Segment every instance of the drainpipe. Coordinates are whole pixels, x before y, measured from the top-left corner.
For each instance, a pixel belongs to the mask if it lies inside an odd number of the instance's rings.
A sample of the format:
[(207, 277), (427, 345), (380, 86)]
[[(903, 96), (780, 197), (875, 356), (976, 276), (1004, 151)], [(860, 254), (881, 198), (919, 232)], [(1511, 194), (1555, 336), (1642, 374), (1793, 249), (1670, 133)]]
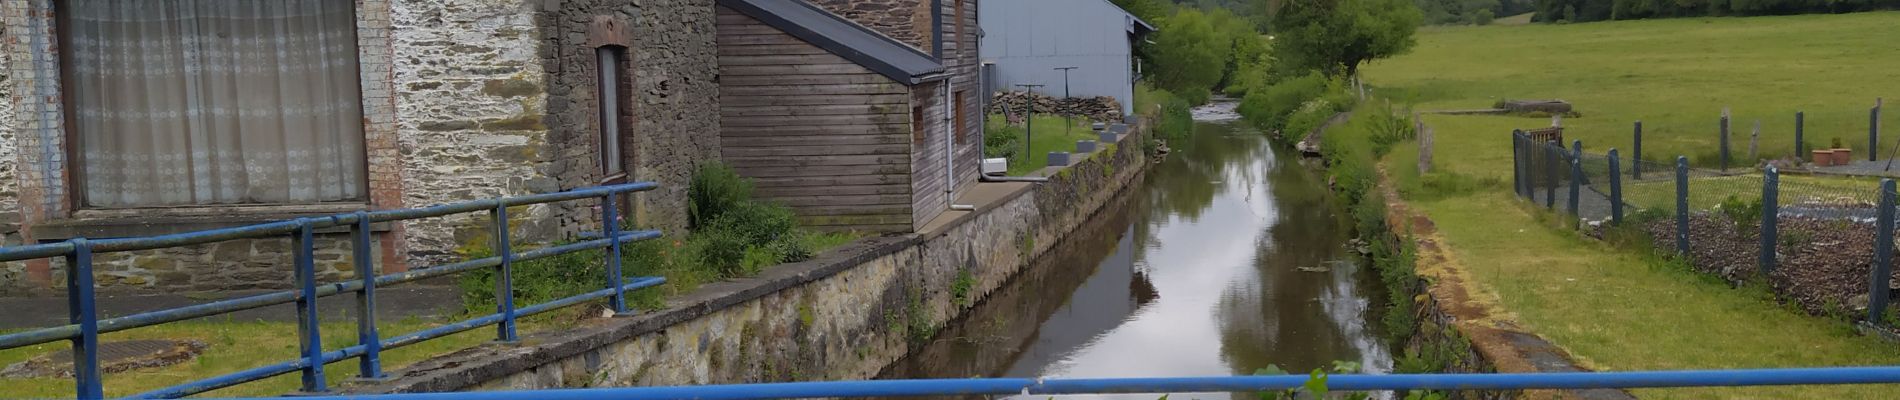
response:
[(954, 202), (954, 190), (956, 186), (954, 170), (955, 161), (954, 156), (955, 152), (954, 137), (957, 133), (953, 124), (953, 118), (958, 109), (953, 102), (954, 75), (951, 79), (946, 79), (942, 85), (944, 112), (940, 122), (946, 133), (943, 137), (945, 153), (944, 161), (946, 176), (946, 203)]

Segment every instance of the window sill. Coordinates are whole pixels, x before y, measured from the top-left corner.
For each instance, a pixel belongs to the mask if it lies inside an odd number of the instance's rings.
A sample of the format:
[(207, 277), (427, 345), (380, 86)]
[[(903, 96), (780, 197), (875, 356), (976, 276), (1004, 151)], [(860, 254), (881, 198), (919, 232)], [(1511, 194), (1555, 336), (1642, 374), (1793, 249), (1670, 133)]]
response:
[[(79, 237), (97, 238), (144, 237), (251, 225), (307, 217), (324, 216), (370, 210), (369, 204), (360, 203), (330, 203), (303, 205), (262, 205), (175, 207), (128, 209), (87, 209), (75, 211), (72, 218), (38, 223), (31, 227), (34, 239), (40, 241), (61, 240)], [(348, 233), (349, 227), (333, 227), (317, 230), (316, 233)], [(382, 232), (391, 230), (391, 224), (385, 223), (372, 223), (371, 231)]]

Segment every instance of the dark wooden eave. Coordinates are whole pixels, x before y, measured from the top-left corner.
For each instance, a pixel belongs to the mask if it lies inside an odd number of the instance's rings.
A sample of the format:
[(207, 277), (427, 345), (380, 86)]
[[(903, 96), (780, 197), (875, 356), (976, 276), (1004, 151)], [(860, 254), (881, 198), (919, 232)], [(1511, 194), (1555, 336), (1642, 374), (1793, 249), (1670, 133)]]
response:
[(874, 30), (824, 10), (803, 0), (718, 0), (717, 4), (754, 18), (768, 25), (903, 84), (912, 85), (942, 78), (945, 67), (928, 54)]

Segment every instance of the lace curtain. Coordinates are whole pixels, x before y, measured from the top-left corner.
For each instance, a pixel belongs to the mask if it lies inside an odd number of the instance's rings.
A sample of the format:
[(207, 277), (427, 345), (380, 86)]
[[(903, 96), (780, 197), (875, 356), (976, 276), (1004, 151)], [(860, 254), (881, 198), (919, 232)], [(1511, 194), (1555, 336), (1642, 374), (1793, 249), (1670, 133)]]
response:
[(365, 156), (355, 37), (355, 20), (352, 0), (72, 0), (66, 11), (71, 78), (67, 95), (72, 97), (86, 202), (99, 208), (248, 203), (282, 204), (364, 199)]

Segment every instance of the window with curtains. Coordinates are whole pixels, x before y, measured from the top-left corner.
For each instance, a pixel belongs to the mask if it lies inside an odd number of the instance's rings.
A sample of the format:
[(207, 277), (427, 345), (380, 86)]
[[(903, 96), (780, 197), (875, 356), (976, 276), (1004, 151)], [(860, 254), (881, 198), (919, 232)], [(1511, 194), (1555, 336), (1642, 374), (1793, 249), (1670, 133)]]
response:
[(366, 162), (353, 0), (67, 0), (59, 11), (66, 47), (64, 55), (71, 136), (79, 166), (77, 183), (85, 206), (107, 208), (233, 204), (297, 204), (364, 200), (366, 192)]

